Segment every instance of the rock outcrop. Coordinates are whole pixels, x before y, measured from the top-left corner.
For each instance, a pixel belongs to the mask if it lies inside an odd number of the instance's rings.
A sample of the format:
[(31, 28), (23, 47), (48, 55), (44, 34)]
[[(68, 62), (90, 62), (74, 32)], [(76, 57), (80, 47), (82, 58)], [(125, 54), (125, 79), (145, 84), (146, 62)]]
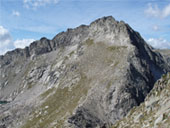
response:
[(168, 64), (170, 63), (170, 50), (168, 49), (158, 49), (160, 50), (156, 50), (156, 51), (161, 53), (164, 57)]
[(37, 128), (53, 128), (55, 127), (60, 128), (67, 127), (83, 128), (87, 127), (91, 128), (100, 127), (108, 127), (124, 117), (134, 106), (138, 106), (142, 102), (153, 87), (154, 83), (160, 78), (162, 74), (169, 71), (169, 67), (160, 53), (155, 51), (149, 46), (147, 45), (138, 32), (134, 31), (129, 25), (122, 21), (116, 21), (112, 16), (100, 18), (89, 25), (82, 25), (74, 29), (69, 29), (65, 32), (62, 32), (57, 35), (51, 40), (44, 38), (34, 42), (28, 47), (24, 49), (17, 49), (7, 53), (3, 56), (0, 56), (0, 101), (8, 101), (8, 103), (1, 105), (0, 114), (0, 126), (9, 127), (17, 127), (28, 128), (32, 127)]
[(167, 74), (162, 76), (162, 78), (158, 80), (151, 91), (147, 96), (145, 99), (144, 103), (137, 107), (135, 107), (130, 111), (126, 117), (116, 123), (113, 127), (114, 128), (123, 128), (127, 127), (142, 128), (159, 128), (163, 127), (164, 128), (168, 128), (170, 125), (170, 73)]

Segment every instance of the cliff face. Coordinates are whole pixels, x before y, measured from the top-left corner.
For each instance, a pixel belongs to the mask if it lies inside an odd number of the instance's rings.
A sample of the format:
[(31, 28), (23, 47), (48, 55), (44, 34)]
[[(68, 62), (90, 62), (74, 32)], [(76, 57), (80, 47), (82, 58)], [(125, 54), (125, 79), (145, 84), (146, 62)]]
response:
[(151, 91), (147, 96), (145, 99), (144, 103), (137, 107), (134, 107), (128, 114), (126, 118), (124, 118), (116, 123), (113, 127), (114, 128), (123, 128), (127, 127), (144, 128), (161, 128), (159, 127), (168, 128), (170, 125), (170, 84), (170, 73), (167, 74), (162, 76), (162, 78), (158, 80)]
[(33, 127), (37, 128), (72, 127), (78, 128), (91, 127), (106, 127), (114, 123), (125, 116), (133, 107), (139, 105), (145, 98), (152, 88), (156, 80), (160, 78), (161, 75), (169, 70), (169, 68), (162, 56), (157, 52), (153, 51), (145, 42), (142, 38), (139, 33), (135, 32), (131, 27), (122, 21), (118, 22), (113, 17), (109, 16), (98, 19), (87, 26), (83, 25), (74, 29), (69, 29), (65, 32), (60, 33), (51, 40), (44, 38), (34, 42), (28, 47), (24, 49), (17, 49), (8, 53), (3, 56), (0, 56), (0, 101), (9, 101), (8, 103), (0, 105), (0, 126), (9, 127), (19, 127), (28, 128)]

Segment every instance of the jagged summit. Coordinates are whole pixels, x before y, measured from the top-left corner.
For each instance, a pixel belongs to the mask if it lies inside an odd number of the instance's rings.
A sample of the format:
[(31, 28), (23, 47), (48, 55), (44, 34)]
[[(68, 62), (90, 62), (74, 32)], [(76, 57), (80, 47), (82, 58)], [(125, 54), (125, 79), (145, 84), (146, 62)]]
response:
[(0, 101), (7, 104), (0, 105), (0, 127), (3, 126), (11, 128), (15, 127), (28, 128), (32, 127), (39, 128), (64, 128), (83, 128), (87, 127), (91, 128), (104, 127), (108, 127), (124, 117), (134, 106), (138, 106), (145, 98), (152, 88), (156, 80), (160, 78), (162, 74), (167, 72), (170, 68), (162, 56), (147, 45), (139, 33), (135, 32), (130, 26), (122, 21), (116, 21), (113, 17), (109, 16), (98, 19), (89, 25), (82, 25), (74, 29), (69, 29), (65, 32), (62, 32), (58, 34), (51, 40), (44, 38), (44, 37), (32, 43), (24, 49), (17, 49), (7, 53), (3, 56), (0, 56)]
[(1, 55), (0, 58), (0, 65), (8, 64), (9, 63), (18, 56), (24, 57), (25, 59), (32, 56), (41, 55), (55, 50), (58, 48), (83, 42), (88, 39), (92, 39), (97, 42), (100, 41), (115, 43), (115, 45), (127, 45), (127, 42), (128, 38), (132, 35), (128, 35), (128, 33), (130, 33), (135, 34), (135, 33), (127, 24), (122, 21), (119, 22), (115, 20), (112, 16), (107, 16), (109, 17), (103, 17), (96, 20), (89, 25), (82, 25), (74, 29), (69, 29), (65, 32), (62, 32), (58, 34), (51, 40), (48, 39), (44, 37), (39, 40), (33, 42), (27, 47), (23, 49), (18, 49), (11, 51), (7, 52), (5, 55)]
[[(33, 55), (31, 54), (35, 54), (37, 55), (46, 53), (55, 50), (62, 45), (69, 45), (75, 41), (74, 38), (76, 38), (76, 36), (80, 36), (80, 38), (79, 40), (89, 36), (93, 36), (94, 34), (93, 32), (101, 31), (102, 29), (107, 32), (116, 31), (120, 32), (120, 30), (116, 30), (119, 28), (117, 27), (121, 27), (119, 29), (124, 26), (124, 27), (128, 24), (126, 24), (122, 21), (119, 22), (115, 20), (112, 16), (107, 16), (109, 17), (103, 17), (96, 20), (89, 25), (82, 25), (74, 29), (69, 29), (65, 32), (62, 32), (58, 34), (51, 40), (48, 39), (44, 37), (39, 40), (33, 42), (27, 47), (23, 49), (18, 49), (11, 51), (7, 52), (4, 56), (6, 55), (7, 56), (16, 53), (21, 54), (27, 57)], [(0, 57), (0, 58), (4, 58), (2, 54)], [(99, 35), (101, 33), (94, 33)], [(40, 50), (35, 50), (35, 49), (39, 49)]]
[(110, 16), (104, 17), (106, 16), (103, 17), (98, 19), (92, 22), (90, 25), (96, 24), (100, 24), (99, 25), (107, 22), (108, 23), (117, 24), (119, 22), (117, 21), (116, 21), (114, 17)]

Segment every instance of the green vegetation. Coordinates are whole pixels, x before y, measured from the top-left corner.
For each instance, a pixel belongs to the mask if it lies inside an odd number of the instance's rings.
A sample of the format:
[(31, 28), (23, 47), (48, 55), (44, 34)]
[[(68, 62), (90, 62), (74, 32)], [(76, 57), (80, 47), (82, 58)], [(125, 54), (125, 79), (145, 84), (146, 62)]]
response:
[(9, 102), (7, 101), (0, 101), (0, 104), (7, 104)]
[(126, 46), (109, 46), (107, 49), (110, 51), (118, 50), (123, 48), (123, 49), (128, 47)]
[(163, 80), (165, 80), (167, 76), (168, 75), (164, 74), (162, 76)]
[[(69, 55), (65, 56), (63, 62), (64, 63), (66, 67), (65, 69), (66, 75), (61, 77), (59, 83), (58, 88), (53, 88), (49, 89), (41, 95), (41, 97), (44, 101), (40, 106), (36, 108), (36, 112), (34, 110), (29, 119), (22, 127), (23, 128), (54, 128), (54, 127), (58, 128), (62, 128), (65, 120), (72, 115), (73, 112), (76, 107), (80, 104), (80, 100), (84, 99), (87, 94), (87, 93), (91, 86), (90, 81), (91, 83), (91, 79), (98, 81), (99, 77), (98, 77), (97, 73), (106, 72), (106, 75), (111, 74), (114, 72), (114, 68), (121, 64), (122, 63), (116, 55), (118, 54), (122, 54), (127, 51), (123, 47), (111, 46), (108, 49), (108, 45), (102, 42), (94, 43), (94, 41), (89, 39), (83, 44), (88, 47), (84, 53), (77, 62), (73, 63), (67, 63), (67, 61), (68, 57), (73, 55), (74, 51), (70, 52)], [(107, 83), (105, 80), (104, 84), (107, 86), (108, 90), (112, 85), (114, 81), (110, 79), (109, 78)], [(72, 82), (71, 78), (73, 78), (78, 75), (79, 80), (75, 82), (77, 83), (69, 83)], [(70, 72), (70, 68), (75, 64), (78, 65), (76, 69), (76, 70)], [(105, 70), (108, 65), (110, 69)], [(85, 74), (90, 74), (87, 78)], [(95, 73), (91, 72), (93, 68), (93, 71), (94, 69)], [(67, 81), (67, 80), (69, 76), (70, 80)], [(126, 56), (121, 56), (124, 57)], [(71, 85), (69, 86), (66, 85)]]
[[(142, 127), (151, 128), (155, 127), (156, 124), (158, 128), (159, 127), (167, 127), (170, 125), (169, 121), (170, 122), (168, 107), (166, 107), (169, 103), (168, 104), (169, 98), (170, 84), (168, 84), (170, 79), (169, 76), (170, 74), (168, 73), (167, 75), (163, 75), (161, 79), (162, 80), (157, 81), (157, 82), (154, 86), (154, 87), (149, 94), (145, 100), (147, 100), (144, 102), (150, 102), (152, 103), (148, 106), (149, 105), (145, 106), (145, 103), (140, 104), (140, 106), (133, 108), (126, 117), (121, 120), (120, 120), (113, 125), (112, 128), (118, 128), (133, 127), (138, 128)], [(157, 100), (153, 102), (151, 102), (154, 99), (152, 98), (156, 98)], [(158, 118), (160, 118), (160, 121), (156, 123), (156, 122)], [(161, 116), (163, 116), (164, 117), (159, 117)]]
[(169, 118), (168, 115), (169, 114), (164, 113), (163, 116), (163, 120), (165, 120)]
[(55, 88), (54, 87), (49, 89), (40, 95), (42, 96), (40, 97), (45, 98), (54, 91), (55, 91)]
[(27, 89), (31, 89), (34, 85), (33, 83), (28, 83), (27, 88)]
[(112, 84), (111, 80), (109, 83), (108, 81), (107, 88), (107, 89), (111, 89), (110, 88)]
[[(63, 88), (59, 88), (55, 90), (54, 89), (54, 88), (48, 90), (40, 96), (45, 97), (48, 95), (53, 91), (55, 91), (55, 93), (49, 96), (45, 101), (40, 107), (38, 110), (38, 112), (33, 112), (33, 119), (27, 121), (25, 125), (21, 128), (28, 128), (32, 127), (41, 128), (48, 128), (56, 126), (58, 128), (59, 128), (63, 125), (65, 118), (72, 114), (73, 111), (78, 104), (80, 98), (87, 94), (88, 88), (88, 80), (85, 75), (84, 77), (83, 74), (80, 80), (77, 84), (72, 86), (71, 88), (67, 87)], [(45, 113), (45, 110), (47, 114), (43, 114)], [(56, 124), (53, 123), (56, 122)], [(46, 107), (47, 106), (49, 107)], [(42, 114), (39, 114), (40, 113)]]
[(87, 39), (85, 43), (89, 46), (93, 45), (94, 43), (95, 42), (91, 39)]
[(115, 61), (114, 67), (115, 67), (119, 64), (118, 60), (116, 63)]
[(74, 51), (73, 51), (69, 53), (69, 56), (72, 56), (74, 53)]

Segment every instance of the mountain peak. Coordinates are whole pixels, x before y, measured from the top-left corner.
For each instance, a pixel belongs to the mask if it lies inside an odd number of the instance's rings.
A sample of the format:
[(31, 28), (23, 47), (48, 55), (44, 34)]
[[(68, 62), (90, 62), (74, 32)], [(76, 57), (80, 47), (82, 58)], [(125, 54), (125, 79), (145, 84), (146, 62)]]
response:
[[(88, 39), (92, 39), (96, 42), (108, 42), (114, 45), (123, 46), (127, 46), (131, 45), (131, 41), (132, 42), (129, 37), (130, 37), (129, 32), (136, 33), (123, 21), (117, 21), (111, 16), (105, 16), (107, 17), (103, 17), (96, 20), (89, 25), (81, 25), (78, 27), (73, 29), (69, 29), (65, 32), (62, 32), (58, 34), (51, 40), (47, 39), (48, 38), (43, 37), (39, 40), (32, 42), (29, 46), (24, 49), (14, 50), (12, 50), (17, 52), (15, 53), (20, 53), (20, 51), (22, 51), (25, 57), (30, 57), (33, 55), (41, 55), (55, 50), (60, 47), (65, 47), (71, 45), (78, 44), (87, 40)], [(11, 57), (13, 53), (14, 52), (7, 52), (10, 54), (7, 54), (2, 57), (0, 57), (1, 60), (5, 58), (7, 58), (5, 60), (9, 62), (16, 58), (17, 57)], [(19, 54), (18, 54), (19, 56), (21, 55)]]
[[(11, 52), (9, 52), (4, 56), (0, 56), (0, 127), (4, 126), (9, 128), (14, 127), (20, 127), (16, 125), (24, 125), (23, 128), (38, 127), (46, 127), (50, 128), (57, 127), (74, 127), (79, 128), (90, 127), (94, 128), (101, 127), (106, 127), (125, 116), (133, 106), (139, 105), (144, 99), (152, 88), (155, 82), (161, 75), (170, 69), (162, 57), (162, 56), (153, 51), (145, 42), (139, 34), (132, 29), (127, 24), (122, 21), (116, 21), (112, 16), (107, 16), (96, 20), (89, 25), (82, 25), (74, 29), (69, 29), (56, 35), (52, 40), (49, 40), (44, 37), (30, 44), (30, 46), (23, 49), (17, 49)], [(3, 107), (1, 108), (1, 103), (3, 103)]]
[(97, 25), (102, 25), (106, 24), (115, 25), (113, 24), (118, 25), (119, 23), (119, 26), (126, 26), (127, 24), (123, 21), (122, 20), (120, 21), (114, 20), (116, 19), (112, 16), (105, 16), (101, 18), (99, 18), (91, 23), (90, 25), (99, 24)]
[(101, 18), (99, 18), (91, 23), (91, 24), (96, 23), (101, 23), (104, 22), (102, 23), (107, 22), (116, 22), (116, 20), (111, 16), (105, 16)]
[(110, 29), (113, 29), (115, 25), (116, 26), (126, 26), (126, 23), (124, 21), (120, 21), (120, 22), (116, 20), (115, 19), (114, 17), (110, 16), (105, 16), (103, 17), (98, 19), (94, 21), (89, 25), (91, 26), (96, 25), (102, 27), (108, 27), (109, 25)]

